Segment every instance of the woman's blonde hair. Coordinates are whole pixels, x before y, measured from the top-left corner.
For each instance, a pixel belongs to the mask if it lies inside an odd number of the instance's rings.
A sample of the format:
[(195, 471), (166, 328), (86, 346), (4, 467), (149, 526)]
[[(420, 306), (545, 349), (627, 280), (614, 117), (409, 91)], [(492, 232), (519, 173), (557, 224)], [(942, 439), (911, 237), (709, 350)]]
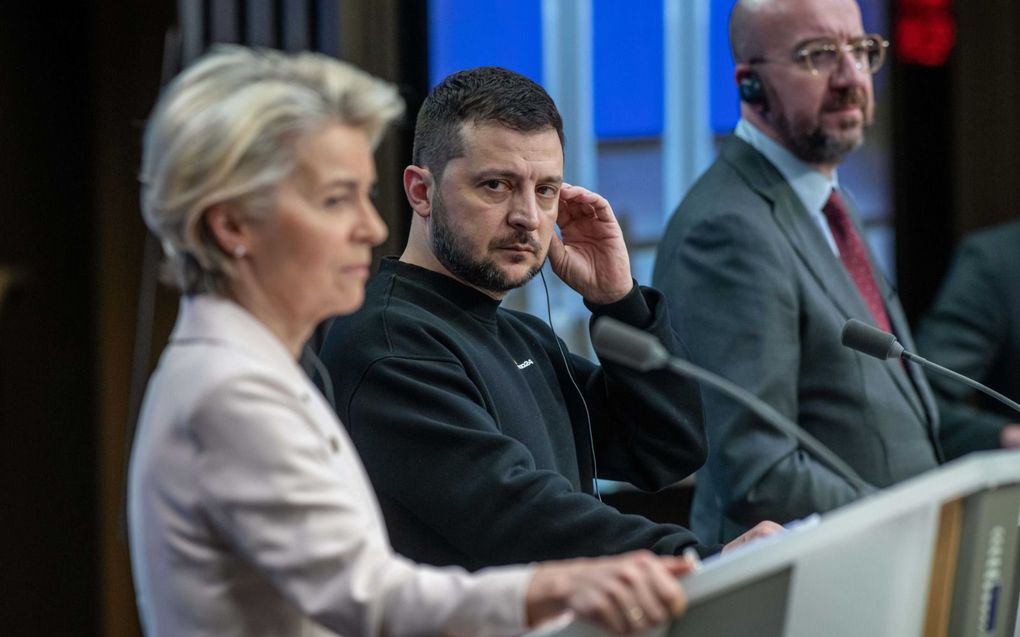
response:
[(165, 87), (145, 127), (141, 173), (141, 207), (146, 224), (161, 241), (173, 282), (185, 294), (222, 290), (232, 265), (203, 222), (204, 213), (215, 204), (231, 202), (253, 217), (268, 214), (272, 209), (277, 185), (292, 173), (296, 165), (295, 144), (301, 137), (337, 122), (363, 130), (375, 147), (388, 124), (403, 113), (404, 105), (395, 87), (348, 64), (317, 53), (288, 54), (277, 51), (222, 45), (201, 58)]

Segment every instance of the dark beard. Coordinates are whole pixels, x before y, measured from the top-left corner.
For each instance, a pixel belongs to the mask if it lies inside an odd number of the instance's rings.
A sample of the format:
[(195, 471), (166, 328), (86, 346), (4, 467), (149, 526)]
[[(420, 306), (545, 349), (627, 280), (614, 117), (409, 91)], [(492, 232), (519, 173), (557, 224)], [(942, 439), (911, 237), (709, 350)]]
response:
[[(796, 157), (809, 164), (835, 165), (841, 163), (844, 158), (863, 143), (863, 132), (871, 124), (866, 119), (863, 124), (861, 136), (853, 140), (843, 140), (834, 138), (827, 134), (817, 121), (811, 130), (796, 130), (790, 120), (782, 115), (776, 118), (776, 128), (785, 145)], [(835, 109), (850, 105), (858, 105), (864, 113), (866, 97), (859, 91), (847, 91), (828, 103), (824, 108)]]
[(788, 149), (797, 157), (806, 163), (814, 165), (833, 165), (841, 163), (848, 154), (860, 146), (863, 140), (863, 136), (855, 140), (838, 140), (825, 133), (821, 126), (817, 126), (812, 130), (806, 133), (797, 134), (790, 130), (788, 121), (784, 118), (779, 120), (778, 130)]
[[(524, 285), (532, 279), (541, 269), (541, 263), (533, 267), (522, 277), (516, 280), (512, 279), (493, 261), (485, 258), (477, 259), (473, 258), (470, 248), (457, 234), (448, 222), (447, 211), (437, 190), (433, 203), (431, 215), (431, 243), (434, 256), (451, 274), (463, 281), (480, 289), (501, 294)], [(536, 248), (534, 241), (526, 232), (516, 231), (511, 235), (501, 240), (500, 243), (530, 244)]]

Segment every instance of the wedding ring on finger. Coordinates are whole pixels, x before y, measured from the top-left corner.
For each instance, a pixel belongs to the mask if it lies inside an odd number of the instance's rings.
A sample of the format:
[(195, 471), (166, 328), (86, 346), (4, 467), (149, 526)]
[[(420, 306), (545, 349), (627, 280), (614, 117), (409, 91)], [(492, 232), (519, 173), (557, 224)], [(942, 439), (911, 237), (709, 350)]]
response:
[(645, 615), (644, 611), (638, 606), (632, 606), (626, 612), (626, 617), (629, 623), (633, 626), (639, 626), (643, 622)]

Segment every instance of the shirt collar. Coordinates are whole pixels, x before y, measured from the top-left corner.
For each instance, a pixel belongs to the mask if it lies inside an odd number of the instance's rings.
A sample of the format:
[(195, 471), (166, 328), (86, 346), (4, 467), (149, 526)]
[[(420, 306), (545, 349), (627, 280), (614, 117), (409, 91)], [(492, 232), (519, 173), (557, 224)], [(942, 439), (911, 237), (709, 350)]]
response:
[(409, 263), (401, 261), (396, 257), (385, 257), (380, 264), (379, 274), (387, 273), (413, 283), (417, 287), (430, 295), (436, 295), (446, 303), (453, 303), (477, 318), (490, 322), (496, 319), (502, 300), (497, 300), (447, 274), (442, 273)]
[(812, 214), (818, 213), (826, 203), (832, 190), (838, 187), (838, 178), (835, 170), (831, 179), (798, 158), (787, 149), (770, 138), (748, 120), (741, 117), (733, 133), (754, 148), (768, 159), (784, 177), (808, 212)]
[(178, 319), (170, 338), (171, 343), (180, 344), (197, 341), (216, 342), (247, 352), (251, 355), (280, 369), (302, 370), (287, 348), (263, 323), (236, 302), (215, 294), (207, 293), (181, 297)]

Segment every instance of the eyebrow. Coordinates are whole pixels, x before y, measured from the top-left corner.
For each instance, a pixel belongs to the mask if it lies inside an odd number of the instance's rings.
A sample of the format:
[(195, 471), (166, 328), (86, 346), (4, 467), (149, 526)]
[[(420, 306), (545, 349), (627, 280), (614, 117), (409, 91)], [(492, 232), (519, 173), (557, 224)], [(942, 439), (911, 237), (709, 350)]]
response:
[(339, 187), (351, 189), (358, 189), (358, 179), (353, 176), (348, 176), (343, 174), (329, 173), (323, 174), (312, 165), (304, 162), (299, 162), (295, 169), (294, 176), (300, 180), (307, 193), (318, 192), (328, 188)]
[[(472, 179), (476, 181), (480, 180), (495, 179), (508, 179), (515, 180), (520, 178), (519, 172), (495, 169), (491, 170), (487, 169), (480, 169), (471, 173)], [(559, 184), (563, 182), (563, 177), (559, 174), (542, 176), (536, 180), (541, 183), (548, 183), (550, 182)]]
[(866, 39), (873, 36), (870, 34), (863, 34), (850, 37), (844, 40), (830, 36), (821, 36), (805, 39), (794, 45), (794, 50), (797, 51), (811, 44), (818, 43), (849, 43)]
[(317, 189), (324, 189), (338, 187), (353, 189), (357, 189), (359, 185), (357, 179), (347, 178), (335, 178), (333, 179), (329, 179), (316, 186)]

